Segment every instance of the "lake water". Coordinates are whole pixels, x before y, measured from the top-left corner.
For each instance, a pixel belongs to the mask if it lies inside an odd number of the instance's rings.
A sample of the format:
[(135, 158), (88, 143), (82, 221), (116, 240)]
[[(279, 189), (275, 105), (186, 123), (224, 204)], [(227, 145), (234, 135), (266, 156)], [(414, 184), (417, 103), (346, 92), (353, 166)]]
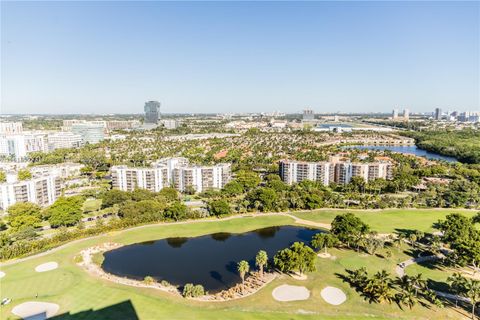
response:
[(421, 149), (416, 146), (363, 146), (348, 146), (345, 148), (352, 148), (366, 150), (388, 150), (394, 152), (398, 152), (408, 154), (413, 154), (417, 156), (425, 157), (432, 160), (443, 160), (449, 162), (456, 162), (457, 160), (456, 158), (442, 155)]
[(157, 281), (166, 280), (172, 284), (181, 286), (187, 283), (202, 284), (206, 290), (211, 293), (220, 291), (241, 282), (237, 269), (237, 263), (242, 260), (249, 261), (251, 268), (255, 268), (255, 256), (259, 250), (265, 250), (271, 260), (277, 251), (285, 248), (297, 241), (309, 243), (313, 235), (323, 231), (308, 228), (289, 226), (271, 227), (240, 234), (219, 233), (192, 238), (170, 238), (128, 245), (105, 253), (105, 258), (102, 267), (106, 272), (120, 276), (141, 280), (146, 276), (153, 276)]

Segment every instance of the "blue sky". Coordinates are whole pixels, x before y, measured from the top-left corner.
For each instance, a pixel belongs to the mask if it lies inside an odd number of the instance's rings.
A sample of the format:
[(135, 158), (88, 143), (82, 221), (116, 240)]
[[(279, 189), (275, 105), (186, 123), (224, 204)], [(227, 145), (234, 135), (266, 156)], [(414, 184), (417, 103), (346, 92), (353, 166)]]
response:
[(1, 2), (1, 113), (141, 113), (146, 100), (160, 100), (163, 112), (240, 112), (273, 111), (295, 112), (309, 106), (317, 112), (351, 111), (374, 112), (388, 112), (395, 107), (406, 107), (415, 112), (431, 111), (435, 108), (467, 110), (480, 109), (480, 2), (175, 2)]

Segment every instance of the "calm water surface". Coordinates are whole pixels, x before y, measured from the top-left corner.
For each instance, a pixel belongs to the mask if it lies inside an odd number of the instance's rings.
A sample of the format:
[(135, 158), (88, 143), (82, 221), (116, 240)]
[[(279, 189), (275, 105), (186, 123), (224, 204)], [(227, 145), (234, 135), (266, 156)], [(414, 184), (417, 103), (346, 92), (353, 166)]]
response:
[(313, 235), (321, 231), (320, 230), (289, 226), (280, 226), (261, 229), (241, 234), (219, 233), (193, 238), (170, 238), (128, 245), (105, 253), (105, 258), (101, 268), (110, 273), (135, 279), (142, 279), (146, 276), (153, 276), (157, 281), (166, 280), (172, 284), (181, 286), (187, 283), (202, 284), (207, 291), (216, 292), (232, 286), (241, 281), (236, 268), (237, 263), (241, 260), (248, 260), (252, 269), (255, 265), (255, 255), (260, 250), (266, 250), (270, 258), (279, 250), (284, 248), (297, 241), (308, 243)]
[(426, 157), (427, 159), (436, 160), (441, 160), (451, 162), (456, 162), (457, 160), (456, 158), (442, 155), (421, 149), (416, 146), (348, 146), (345, 148), (352, 148), (366, 150), (381, 150), (379, 151), (388, 150), (394, 152), (398, 152), (402, 153), (411, 154), (418, 156)]

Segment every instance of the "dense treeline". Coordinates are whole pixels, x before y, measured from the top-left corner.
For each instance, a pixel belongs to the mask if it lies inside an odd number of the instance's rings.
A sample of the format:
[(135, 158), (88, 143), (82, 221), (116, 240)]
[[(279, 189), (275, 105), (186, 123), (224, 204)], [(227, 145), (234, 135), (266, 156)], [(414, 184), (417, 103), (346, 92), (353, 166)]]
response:
[(480, 131), (468, 129), (456, 130), (450, 131), (446, 130), (440, 131), (425, 131), (409, 132), (405, 134), (414, 138), (418, 147), (425, 150), (456, 158), (462, 162), (472, 164), (480, 164)]

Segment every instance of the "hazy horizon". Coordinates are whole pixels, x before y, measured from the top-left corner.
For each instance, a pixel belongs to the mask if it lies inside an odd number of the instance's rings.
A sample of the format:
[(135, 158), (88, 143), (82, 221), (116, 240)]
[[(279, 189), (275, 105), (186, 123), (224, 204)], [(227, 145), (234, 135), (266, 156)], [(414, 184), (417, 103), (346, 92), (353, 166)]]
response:
[(319, 113), (366, 113), (370, 112), (389, 113), (393, 108), (408, 109), (413, 113), (432, 112), (437, 106), (445, 110), (480, 110), (480, 4), (476, 2), (129, 2), (5, 2), (1, 4), (1, 114), (140, 114), (146, 100), (159, 100), (162, 104), (161, 113), (247, 113), (274, 112), (297, 113), (308, 107)]

